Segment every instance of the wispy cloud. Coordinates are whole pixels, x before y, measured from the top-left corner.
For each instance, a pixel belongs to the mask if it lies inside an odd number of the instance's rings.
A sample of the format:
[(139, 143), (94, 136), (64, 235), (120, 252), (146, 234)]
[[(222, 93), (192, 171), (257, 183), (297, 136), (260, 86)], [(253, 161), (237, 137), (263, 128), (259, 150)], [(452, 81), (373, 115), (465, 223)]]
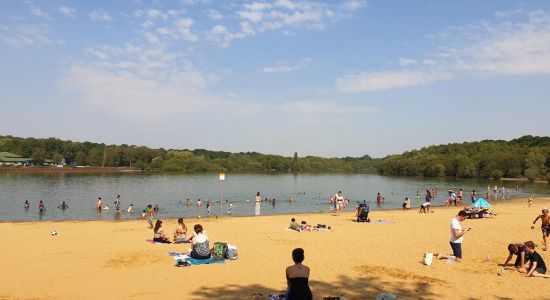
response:
[(45, 25), (41, 26), (30, 25), (20, 26), (9, 26), (0, 24), (0, 40), (5, 43), (13, 47), (30, 46), (43, 46), (59, 44), (63, 44), (65, 40), (59, 39), (55, 40), (50, 37), (50, 32), (49, 26)]
[(432, 82), (450, 79), (450, 75), (446, 73), (426, 72), (405, 70), (401, 71), (392, 71), (368, 72), (346, 75), (336, 80), (336, 85), (339, 90), (343, 92), (365, 92), (389, 90), (399, 88), (411, 87), (425, 85)]
[(287, 62), (278, 62), (275, 66), (265, 67), (263, 68), (263, 72), (267, 73), (288, 72), (298, 71), (306, 67), (312, 60), (311, 58), (307, 58), (295, 64), (290, 64)]
[(337, 20), (349, 16), (349, 11), (357, 10), (364, 6), (362, 1), (350, 1), (342, 5), (329, 2), (325, 3), (309, 1), (300, 1), (279, 0), (271, 2), (261, 2), (257, 1), (243, 4), (233, 12), (239, 20), (237, 28), (229, 27), (225, 25), (219, 25), (227, 29), (222, 32), (209, 31), (209, 38), (223, 47), (229, 47), (233, 41), (253, 36), (269, 31), (282, 30), (284, 35), (291, 35), (288, 29), (302, 27), (315, 30), (322, 30), (329, 26)]
[(380, 91), (424, 85), (438, 81), (447, 80), (459, 73), (471, 76), (482, 75), (527, 75), (550, 74), (550, 12), (541, 10), (526, 12), (519, 10), (508, 12), (495, 12), (496, 20), (492, 21), (481, 21), (461, 26), (450, 27), (437, 35), (435, 39), (440, 43), (439, 49), (422, 58), (398, 58), (399, 65), (405, 69), (399, 70), (384, 70), (354, 73), (342, 76), (336, 80), (336, 87), (343, 92), (363, 92)]
[(46, 12), (45, 12), (39, 7), (32, 2), (30, 1), (25, 1), (31, 11), (31, 14), (35, 16), (41, 17), (49, 21), (53, 21), (53, 18)]
[(358, 106), (344, 105), (341, 103), (332, 102), (328, 101), (296, 101), (294, 102), (288, 102), (278, 106), (277, 108), (283, 112), (292, 113), (304, 114), (321, 115), (339, 115), (362, 114), (372, 112), (377, 110), (373, 107), (363, 106)]
[(217, 10), (209, 9), (204, 12), (207, 17), (213, 20), (218, 20), (223, 19), (223, 15), (218, 11)]
[(98, 11), (94, 11), (89, 14), (90, 19), (94, 21), (113, 21), (113, 18), (109, 13), (105, 12)]
[(351, 1), (346, 1), (341, 5), (345, 8), (352, 11), (360, 9), (366, 7), (367, 5), (366, 1), (350, 0)]
[(57, 10), (61, 13), (69, 17), (75, 17), (76, 9), (71, 7), (65, 6), (59, 6)]

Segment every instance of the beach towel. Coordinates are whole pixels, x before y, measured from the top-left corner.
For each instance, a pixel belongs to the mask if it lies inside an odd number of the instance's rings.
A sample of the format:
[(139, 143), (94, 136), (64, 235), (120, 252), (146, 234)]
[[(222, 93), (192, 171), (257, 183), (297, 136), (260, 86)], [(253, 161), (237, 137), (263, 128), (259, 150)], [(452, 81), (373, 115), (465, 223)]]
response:
[(190, 258), (191, 257), (187, 258), (184, 260), (194, 265), (213, 264), (221, 264), (225, 263), (225, 260), (215, 260), (211, 258), (209, 259), (198, 259)]
[(371, 223), (378, 224), (388, 224), (395, 223), (394, 221), (381, 219), (377, 219), (375, 220), (371, 220)]
[(176, 256), (185, 255), (185, 253), (181, 252), (168, 252), (167, 254), (170, 256), (174, 257)]

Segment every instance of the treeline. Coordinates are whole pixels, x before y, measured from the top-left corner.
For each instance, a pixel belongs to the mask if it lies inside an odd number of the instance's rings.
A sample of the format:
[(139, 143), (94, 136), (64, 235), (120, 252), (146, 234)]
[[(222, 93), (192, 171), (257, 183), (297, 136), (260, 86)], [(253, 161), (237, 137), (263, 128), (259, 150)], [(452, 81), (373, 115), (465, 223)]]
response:
[(478, 142), (469, 142), (427, 147), (397, 155), (392, 155), (383, 159), (378, 166), (379, 173), (383, 175), (441, 177), (447, 176), (459, 178), (491, 178), (498, 179), (503, 177), (512, 178), (526, 177), (532, 180), (550, 179), (550, 137), (527, 136), (509, 141), (499, 140), (486, 140)]
[(55, 138), (40, 139), (30, 138), (21, 138), (9, 136), (0, 136), (0, 152), (9, 152), (25, 157), (29, 157), (38, 163), (51, 158), (56, 164), (64, 160), (67, 165), (77, 165), (99, 167), (133, 167), (144, 170), (154, 170), (188, 172), (217, 172), (222, 171), (240, 173), (249, 172), (253, 173), (276, 172), (311, 172), (376, 173), (375, 161), (367, 155), (357, 158), (352, 157), (338, 158), (325, 158), (310, 156), (300, 158), (296, 152), (293, 157), (287, 157), (276, 155), (266, 155), (254, 152), (236, 153), (198, 149), (194, 150), (154, 149), (142, 146), (126, 145), (110, 145), (88, 142), (80, 142), (66, 141)]

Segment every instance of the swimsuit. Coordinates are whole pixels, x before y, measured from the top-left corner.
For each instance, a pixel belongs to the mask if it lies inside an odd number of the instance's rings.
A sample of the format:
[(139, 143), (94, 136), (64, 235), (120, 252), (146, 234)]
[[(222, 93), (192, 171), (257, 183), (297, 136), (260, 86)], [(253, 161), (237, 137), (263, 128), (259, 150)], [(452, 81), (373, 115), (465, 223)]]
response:
[(545, 224), (541, 225), (541, 228), (543, 235), (547, 235), (546, 236), (550, 235), (550, 224)]
[(309, 300), (313, 298), (311, 291), (308, 285), (308, 277), (296, 277), (288, 279), (289, 283), (289, 288), (286, 299), (293, 300), (293, 299), (304, 300)]

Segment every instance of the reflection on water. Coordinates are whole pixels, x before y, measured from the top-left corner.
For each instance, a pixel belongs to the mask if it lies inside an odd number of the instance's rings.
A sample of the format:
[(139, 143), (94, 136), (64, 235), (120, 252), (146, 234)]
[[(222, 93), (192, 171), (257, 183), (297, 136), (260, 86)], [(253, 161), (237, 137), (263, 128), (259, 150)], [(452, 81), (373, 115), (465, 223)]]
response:
[[(387, 177), (375, 175), (346, 175), (342, 174), (302, 175), (287, 174), (283, 175), (236, 175), (228, 174), (223, 184), (219, 183), (217, 174), (207, 175), (161, 174), (15, 174), (5, 173), (0, 175), (0, 220), (56, 220), (79, 219), (121, 220), (139, 218), (147, 203), (160, 208), (155, 218), (207, 216), (206, 202), (212, 203), (212, 216), (218, 216), (227, 212), (228, 204), (232, 203), (232, 215), (254, 215), (254, 196), (259, 190), (264, 199), (261, 203), (261, 214), (278, 214), (298, 212), (329, 212), (329, 198), (340, 190), (351, 203), (347, 210), (353, 210), (356, 201), (366, 200), (373, 209), (400, 208), (404, 198), (409, 196), (413, 207), (418, 207), (423, 200), (425, 189), (438, 189), (439, 195), (432, 200), (433, 205), (441, 205), (447, 196), (447, 189), (458, 191), (461, 187), (464, 192), (463, 204), (469, 203), (470, 192), (474, 189), (484, 196), (488, 187), (505, 184), (509, 197), (550, 194), (548, 185), (523, 182), (508, 182), (481, 180), (463, 180)], [(121, 213), (117, 216), (114, 209), (96, 212), (96, 198), (102, 196), (105, 205), (115, 207), (113, 203), (117, 194), (121, 195)], [(38, 200), (44, 200), (47, 210), (44, 214), (38, 214)], [(381, 193), (384, 200), (377, 208), (376, 201), (376, 193)], [(135, 214), (125, 212), (131, 203), (135, 206)], [(65, 200), (69, 206), (65, 211), (58, 207)], [(27, 211), (23, 207), (23, 202), (28, 199), (31, 205)], [(200, 197), (203, 205), (199, 208), (196, 204)], [(420, 194), (420, 199), (416, 200), (417, 190)], [(192, 201), (186, 206), (188, 197)], [(223, 194), (223, 202), (219, 201)]]

